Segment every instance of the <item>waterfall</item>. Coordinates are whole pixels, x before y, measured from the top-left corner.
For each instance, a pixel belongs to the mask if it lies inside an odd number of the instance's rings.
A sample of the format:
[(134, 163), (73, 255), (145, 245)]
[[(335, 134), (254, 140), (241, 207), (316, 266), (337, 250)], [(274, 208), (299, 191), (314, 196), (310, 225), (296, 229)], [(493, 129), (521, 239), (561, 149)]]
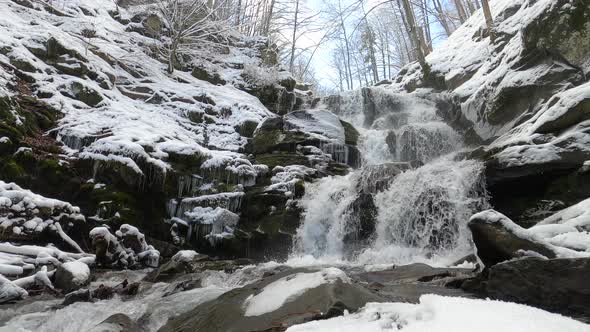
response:
[(461, 136), (437, 116), (434, 103), (412, 94), (391, 94), (390, 101), (382, 89), (372, 103), (371, 109), (367, 111), (367, 101), (360, 98), (358, 93), (349, 93), (340, 97), (338, 114), (348, 119), (354, 119), (355, 124), (368, 122), (360, 120), (370, 112), (375, 119), (365, 128), (358, 128), (361, 135), (359, 146), (362, 156), (362, 167), (347, 175), (324, 178), (306, 186), (306, 192), (300, 203), (304, 211), (302, 223), (297, 232), (292, 258), (311, 256), (322, 261), (345, 261), (364, 264), (425, 262), (444, 265), (469, 253), (472, 247), (467, 225), (470, 216), (488, 205), (483, 174), (483, 164), (477, 161), (459, 159), (457, 152), (463, 148)]
[[(378, 211), (373, 245), (358, 256), (359, 261), (366, 263), (397, 262), (409, 263), (420, 258), (439, 258), (450, 257), (458, 259), (470, 252), (470, 234), (467, 228), (467, 223), (472, 214), (487, 207), (487, 198), (484, 179), (482, 175), (483, 167), (482, 163), (477, 161), (454, 161), (450, 155), (415, 169), (406, 171), (395, 177), (387, 189), (374, 195)], [(413, 255), (407, 257), (410, 250)]]

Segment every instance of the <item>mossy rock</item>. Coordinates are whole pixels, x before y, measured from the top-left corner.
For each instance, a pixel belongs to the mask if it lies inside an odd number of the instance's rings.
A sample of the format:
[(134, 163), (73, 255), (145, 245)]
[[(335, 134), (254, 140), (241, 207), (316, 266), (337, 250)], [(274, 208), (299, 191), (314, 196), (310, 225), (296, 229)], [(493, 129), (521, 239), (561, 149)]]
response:
[(275, 153), (271, 154), (264, 154), (255, 156), (256, 163), (261, 164), (267, 165), (271, 170), (277, 166), (302, 165), (309, 166), (309, 160), (304, 156), (300, 154), (290, 153)]
[(78, 100), (90, 106), (97, 106), (101, 101), (102, 103), (103, 97), (98, 92), (78, 82), (72, 82), (69, 88), (70, 92), (65, 94), (68, 96)]
[(32, 65), (30, 61), (22, 59), (10, 59), (10, 63), (19, 70), (24, 72), (33, 73), (37, 72), (37, 71), (36, 67)]
[(242, 136), (250, 138), (254, 137), (255, 130), (257, 129), (259, 123), (255, 121), (250, 120), (246, 120), (236, 128), (236, 131)]
[(227, 82), (221, 78), (221, 76), (217, 73), (211, 73), (204, 68), (196, 67), (194, 67), (191, 72), (192, 76), (198, 79), (209, 82), (210, 83), (216, 85), (225, 85)]
[(359, 132), (356, 129), (353, 125), (345, 121), (340, 120), (342, 121), (340, 121), (345, 131), (345, 144), (352, 145), (356, 146), (358, 144), (358, 140), (360, 136)]

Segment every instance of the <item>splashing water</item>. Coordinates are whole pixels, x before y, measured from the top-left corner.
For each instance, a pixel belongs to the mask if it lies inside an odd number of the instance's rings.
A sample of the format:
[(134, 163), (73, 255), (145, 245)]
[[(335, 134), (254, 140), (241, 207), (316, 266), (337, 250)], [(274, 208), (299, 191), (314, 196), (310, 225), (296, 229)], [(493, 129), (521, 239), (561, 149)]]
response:
[(352, 225), (351, 211), (350, 206), (357, 197), (356, 182), (352, 178), (357, 176), (352, 173), (346, 176), (339, 176), (323, 178), (317, 182), (306, 187), (306, 194), (301, 201), (305, 216), (305, 221), (298, 230), (296, 245), (296, 251), (316, 256), (340, 257), (343, 250), (343, 238)]
[[(476, 161), (454, 161), (448, 156), (414, 170), (407, 171), (395, 177), (388, 189), (375, 195), (375, 204), (378, 208), (377, 222), (374, 245), (359, 256), (359, 261), (366, 263), (380, 263), (388, 261), (408, 263), (420, 256), (424, 258), (445, 257), (460, 258), (468, 253), (471, 247), (467, 222), (472, 214), (487, 207), (487, 197), (482, 175), (483, 165)], [(414, 255), (408, 255), (408, 250), (413, 251)]]
[[(325, 178), (306, 187), (306, 193), (300, 202), (304, 210), (304, 220), (297, 233), (295, 246), (290, 260), (309, 261), (311, 256), (319, 262), (331, 261), (358, 264), (404, 263), (422, 262), (434, 265), (447, 265), (469, 253), (472, 247), (470, 235), (466, 225), (471, 215), (479, 210), (487, 207), (487, 196), (483, 179), (483, 164), (476, 161), (456, 161), (454, 152), (462, 149), (462, 139), (451, 127), (438, 118), (434, 104), (430, 101), (409, 95), (394, 95), (389, 102), (381, 92), (375, 103), (388, 103), (373, 122), (370, 129), (359, 129), (362, 135), (359, 146), (363, 159), (363, 168), (345, 176)], [(359, 220), (358, 201), (362, 196), (365, 202), (367, 194), (372, 202), (361, 207), (374, 209), (373, 234), (358, 248), (350, 248), (350, 235), (358, 231), (364, 221)], [(366, 115), (358, 94), (344, 95), (341, 104), (341, 114), (349, 119), (359, 119)], [(381, 178), (371, 179), (366, 178), (372, 168), (383, 166), (395, 167), (398, 162), (407, 162), (424, 166), (406, 171), (398, 175), (384, 173)], [(367, 186), (367, 182), (374, 182), (379, 185)]]

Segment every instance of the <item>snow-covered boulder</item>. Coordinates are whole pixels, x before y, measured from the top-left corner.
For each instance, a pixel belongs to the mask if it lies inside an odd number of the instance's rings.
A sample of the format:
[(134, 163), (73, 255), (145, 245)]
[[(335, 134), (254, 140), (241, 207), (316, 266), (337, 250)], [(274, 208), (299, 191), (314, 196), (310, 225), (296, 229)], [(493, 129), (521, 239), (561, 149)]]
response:
[(91, 273), (88, 265), (78, 261), (72, 261), (60, 265), (57, 269), (55, 275), (55, 287), (62, 289), (64, 293), (68, 293), (79, 289), (89, 284), (91, 279)]
[(137, 266), (138, 264), (150, 267), (157, 267), (159, 264), (160, 253), (145, 241), (145, 235), (135, 227), (124, 223), (114, 235), (105, 227), (97, 227), (91, 230), (89, 234), (96, 257), (97, 263), (101, 265), (124, 267), (124, 268)]
[(514, 223), (505, 216), (500, 213), (493, 210), (489, 210), (473, 215), (468, 224), (473, 236), (473, 240), (477, 249), (477, 255), (482, 261), (487, 268), (501, 262), (515, 258), (530, 255), (539, 255), (548, 258), (555, 258), (555, 253), (548, 247), (535, 241), (535, 238), (529, 235), (527, 231)]
[(80, 213), (80, 209), (67, 202), (49, 198), (36, 194), (13, 183), (7, 183), (0, 180), (0, 239), (5, 240), (28, 241), (39, 241), (43, 236), (45, 241), (52, 239), (61, 239), (74, 250), (82, 252), (78, 244), (69, 237), (64, 230), (71, 228), (76, 223), (84, 223), (85, 217)]
[(474, 243), (477, 249), (477, 255), (482, 261), (486, 267), (490, 267), (498, 263), (516, 258), (530, 256), (547, 259), (552, 258), (567, 258), (590, 257), (590, 218), (587, 211), (590, 199), (558, 212), (532, 227), (526, 229), (516, 224), (506, 216), (494, 210), (483, 211), (472, 216), (468, 225), (472, 233)]

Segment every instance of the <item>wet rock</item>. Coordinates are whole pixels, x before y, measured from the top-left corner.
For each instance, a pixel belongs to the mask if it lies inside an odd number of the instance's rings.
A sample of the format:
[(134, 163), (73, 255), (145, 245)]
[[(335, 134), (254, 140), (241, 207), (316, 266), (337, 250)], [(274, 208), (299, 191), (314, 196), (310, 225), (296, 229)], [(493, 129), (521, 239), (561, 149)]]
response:
[(468, 269), (446, 268), (435, 268), (425, 264), (417, 263), (413, 264), (400, 266), (392, 266), (392, 268), (380, 271), (370, 272), (362, 272), (352, 277), (360, 281), (376, 287), (380, 295), (386, 298), (391, 302), (405, 302), (418, 303), (421, 295), (428, 294), (434, 294), (448, 296), (473, 297), (470, 294), (459, 289), (446, 287), (448, 283), (457, 280), (461, 281), (467, 278), (473, 277), (473, 273)]
[(534, 254), (543, 256), (547, 258), (555, 258), (555, 252), (543, 244), (535, 242), (532, 238), (525, 233), (525, 230), (500, 213), (493, 210), (489, 210), (477, 214), (472, 217), (468, 224), (473, 236), (473, 240), (477, 249), (477, 255), (486, 267), (490, 267), (501, 262), (515, 258)]
[(528, 258), (497, 264), (490, 269), (486, 289), (489, 297), (506, 301), (522, 303), (574, 316), (583, 315), (586, 319), (590, 318), (590, 285), (587, 280), (590, 273), (590, 259), (586, 258), (572, 259), (551, 259), (547, 260), (534, 258)]
[(248, 260), (243, 261), (237, 260), (211, 260), (208, 256), (189, 251), (182, 251), (172, 257), (172, 259), (151, 272), (145, 277), (145, 281), (156, 282), (169, 281), (183, 275), (196, 273), (209, 270), (234, 271), (239, 265), (249, 264)]
[(112, 315), (99, 324), (89, 331), (92, 332), (140, 332), (144, 330), (133, 320), (128, 316), (121, 313)]
[(92, 298), (91, 293), (89, 289), (79, 289), (79, 290), (71, 292), (65, 295), (65, 299), (62, 303), (63, 306), (67, 306), (74, 303), (79, 302), (91, 302)]
[(359, 285), (338, 278), (303, 290), (287, 300), (278, 306), (268, 305), (268, 312), (260, 312), (249, 307), (250, 301), (266, 287), (274, 283), (284, 283), (293, 278), (298, 278), (298, 274), (319, 273), (315, 270), (295, 269), (275, 274), (243, 288), (233, 290), (212, 301), (203, 304), (183, 315), (168, 322), (160, 331), (198, 331), (202, 332), (215, 331), (260, 331), (283, 330), (290, 326), (307, 321), (341, 315), (346, 310), (353, 311), (363, 306), (368, 302), (384, 302), (383, 298)]
[(91, 275), (90, 270), (86, 264), (76, 261), (61, 264), (56, 270), (55, 277), (55, 287), (61, 289), (66, 293), (68, 293), (79, 289), (89, 284), (90, 283)]

